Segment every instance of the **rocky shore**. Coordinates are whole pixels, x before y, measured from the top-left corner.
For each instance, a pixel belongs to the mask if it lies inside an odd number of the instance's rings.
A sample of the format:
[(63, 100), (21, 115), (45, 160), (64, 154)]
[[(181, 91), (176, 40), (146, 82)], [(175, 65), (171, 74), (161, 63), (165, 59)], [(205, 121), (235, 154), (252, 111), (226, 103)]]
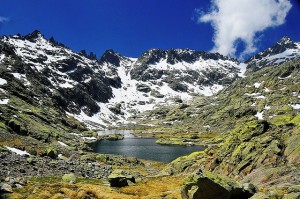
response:
[(34, 157), (24, 156), (18, 155), (14, 153), (4, 152), (0, 152), (0, 160), (1, 158), (0, 167), (1, 167), (0, 174), (1, 178), (12, 177), (31, 177), (58, 176), (62, 176), (68, 173), (73, 173), (77, 176), (88, 178), (95, 178), (99, 179), (102, 178), (106, 178), (112, 171), (111, 166), (100, 166), (98, 162), (82, 161), (78, 158), (58, 159), (52, 159), (49, 157)]

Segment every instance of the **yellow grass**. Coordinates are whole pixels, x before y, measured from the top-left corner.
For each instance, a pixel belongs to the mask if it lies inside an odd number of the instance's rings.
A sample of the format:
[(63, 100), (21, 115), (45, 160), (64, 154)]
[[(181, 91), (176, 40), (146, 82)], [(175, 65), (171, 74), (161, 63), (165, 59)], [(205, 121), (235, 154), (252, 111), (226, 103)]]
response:
[(120, 189), (120, 192), (127, 195), (137, 196), (137, 198), (147, 199), (154, 198), (166, 197), (173, 198), (181, 198), (180, 195), (180, 187), (183, 181), (184, 180), (180, 177), (172, 177), (168, 176), (168, 177), (149, 178), (145, 181), (136, 185), (137, 186), (131, 186), (125, 187)]
[(180, 177), (169, 177), (158, 177), (148, 178), (135, 185), (133, 185), (121, 188), (112, 188), (106, 185), (100, 184), (94, 184), (80, 183), (76, 184), (56, 183), (50, 184), (46, 183), (38, 185), (31, 184), (26, 187), (21, 191), (10, 194), (10, 198), (19, 199), (25, 198), (32, 199), (64, 199), (62, 198), (79, 199), (88, 198), (88, 196), (92, 196), (99, 199), (145, 199), (166, 197), (171, 198), (180, 198), (180, 188), (183, 179)]

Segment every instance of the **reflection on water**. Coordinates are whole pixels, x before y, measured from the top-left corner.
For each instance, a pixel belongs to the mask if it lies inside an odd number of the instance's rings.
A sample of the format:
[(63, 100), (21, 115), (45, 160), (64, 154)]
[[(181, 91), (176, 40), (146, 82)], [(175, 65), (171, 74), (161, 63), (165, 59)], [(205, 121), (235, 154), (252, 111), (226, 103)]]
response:
[(132, 138), (135, 136), (133, 135), (134, 131), (132, 130), (102, 130), (104, 131), (99, 131), (97, 132), (99, 136), (100, 135), (106, 135), (117, 134), (121, 134), (125, 137), (123, 138)]
[(104, 135), (115, 133), (123, 134), (126, 138), (124, 140), (112, 141), (105, 140), (94, 143), (92, 147), (94, 148), (95, 152), (103, 153), (112, 154), (124, 155), (143, 159), (152, 160), (163, 162), (170, 162), (180, 156), (186, 155), (191, 153), (195, 151), (200, 151), (204, 150), (204, 147), (198, 146), (188, 146), (166, 145), (160, 145), (155, 143), (156, 138), (136, 138), (132, 135), (133, 131), (125, 131), (112, 130), (108, 131), (102, 131), (97, 133)]

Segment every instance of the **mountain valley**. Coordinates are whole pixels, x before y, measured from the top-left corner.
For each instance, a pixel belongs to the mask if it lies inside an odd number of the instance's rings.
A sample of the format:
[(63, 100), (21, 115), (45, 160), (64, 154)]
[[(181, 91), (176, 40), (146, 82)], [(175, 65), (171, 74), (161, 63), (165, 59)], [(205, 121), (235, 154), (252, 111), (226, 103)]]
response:
[[(93, 52), (88, 56), (85, 51), (75, 52), (52, 38), (47, 40), (38, 30), (26, 35), (4, 36), (0, 38), (0, 160), (1, 169), (0, 174), (1, 186), (0, 197), (17, 198), (182, 198), (186, 199), (199, 198), (236, 198), (271, 199), (275, 198), (294, 199), (300, 198), (300, 64), (300, 43), (285, 37), (271, 47), (242, 63), (235, 59), (215, 53), (185, 49), (150, 49), (137, 58), (126, 57), (112, 50), (107, 50), (98, 60)], [(107, 138), (96, 134), (100, 129), (134, 129), (137, 136), (158, 138), (157, 144), (188, 145), (205, 145), (206, 149), (177, 159), (167, 164), (123, 156), (93, 153), (90, 147), (91, 143)], [(111, 188), (108, 184), (113, 177), (124, 180), (126, 185), (121, 188)], [(62, 176), (71, 174), (73, 178), (61, 181)], [(123, 139), (119, 137), (110, 138), (114, 140)], [(3, 189), (4, 185), (14, 189)], [(74, 173), (77, 179), (73, 181)]]

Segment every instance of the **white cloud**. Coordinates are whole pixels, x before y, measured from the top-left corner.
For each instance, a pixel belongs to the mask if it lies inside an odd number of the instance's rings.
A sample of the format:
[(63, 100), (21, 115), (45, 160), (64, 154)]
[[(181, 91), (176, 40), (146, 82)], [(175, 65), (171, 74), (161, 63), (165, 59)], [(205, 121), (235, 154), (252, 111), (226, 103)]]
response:
[(10, 20), (9, 19), (5, 17), (0, 16), (0, 23), (6, 22)]
[(284, 24), (286, 16), (292, 6), (289, 0), (217, 0), (211, 0), (211, 9), (209, 13), (199, 12), (198, 22), (211, 23), (215, 31), (213, 40), (215, 45), (212, 51), (216, 51), (224, 55), (235, 56), (237, 47), (236, 44), (239, 41), (243, 41), (245, 45), (245, 49), (240, 55), (243, 56), (256, 51), (255, 42), (257, 34), (270, 27), (274, 27)]

